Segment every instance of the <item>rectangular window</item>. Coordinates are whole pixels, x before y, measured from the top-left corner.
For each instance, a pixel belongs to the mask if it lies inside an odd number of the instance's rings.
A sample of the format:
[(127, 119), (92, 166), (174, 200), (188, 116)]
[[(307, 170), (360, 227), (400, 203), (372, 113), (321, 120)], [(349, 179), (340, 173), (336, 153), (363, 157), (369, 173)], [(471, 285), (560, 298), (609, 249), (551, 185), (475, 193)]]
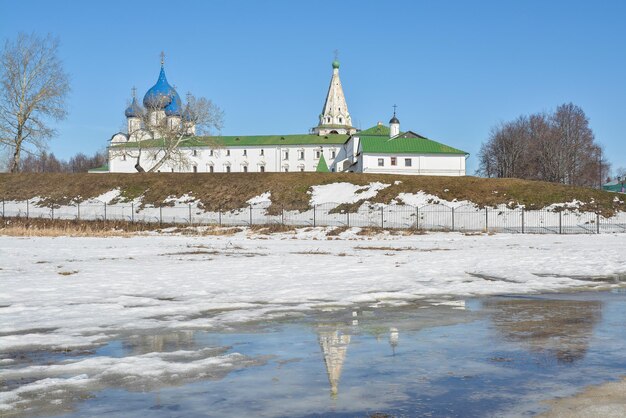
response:
[(304, 160), (305, 156), (304, 158), (304, 151), (299, 151), (299, 160)]
[(243, 152), (243, 156), (247, 156), (247, 150), (244, 149)]
[(264, 151), (262, 148), (260, 151), (260, 156), (264, 156)]
[(193, 166), (193, 172), (196, 173), (198, 172), (197, 167), (198, 166)]
[(197, 150), (193, 150), (193, 156), (197, 156)]
[(212, 173), (214, 172), (214, 167), (215, 166), (211, 165), (209, 167), (209, 172)]
[(300, 167), (300, 171), (303, 172), (304, 172), (304, 167)]
[(126, 161), (126, 155), (123, 155), (122, 157), (122, 161)]
[(246, 173), (248, 172), (248, 167), (246, 166), (242, 166), (243, 172)]
[(405, 166), (407, 167), (411, 167), (412, 165), (412, 159), (410, 158), (405, 158)]
[(265, 167), (264, 166), (260, 166), (260, 172), (263, 173), (265, 172)]
[(384, 160), (383, 158), (379, 158), (378, 161), (378, 165), (379, 167), (383, 167), (384, 165)]
[(321, 151), (317, 150), (316, 153), (316, 159), (319, 159), (321, 156)]
[(289, 158), (289, 153), (288, 151), (284, 151), (283, 154), (283, 160), (288, 160)]
[(392, 166), (396, 166), (397, 164), (397, 158), (395, 157), (391, 157), (391, 160), (390, 165)]
[(214, 154), (212, 148), (209, 152), (209, 156), (213, 156)]
[(331, 151), (331, 157), (333, 160), (336, 156), (336, 151), (332, 150), (334, 151)]
[(171, 172), (174, 173), (174, 168), (171, 168)]
[(226, 150), (226, 156), (230, 156), (230, 150)]
[(231, 172), (231, 167), (229, 166), (224, 167), (226, 168), (226, 172), (229, 173)]
[(284, 172), (288, 172), (289, 171), (287, 166), (286, 168), (285, 166), (284, 171)]

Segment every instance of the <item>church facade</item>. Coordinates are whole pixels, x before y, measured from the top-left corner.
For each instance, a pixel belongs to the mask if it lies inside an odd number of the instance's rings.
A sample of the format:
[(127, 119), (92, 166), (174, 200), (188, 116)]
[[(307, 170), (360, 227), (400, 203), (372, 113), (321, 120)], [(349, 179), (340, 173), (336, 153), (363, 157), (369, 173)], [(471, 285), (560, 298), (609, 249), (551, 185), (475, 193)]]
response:
[[(465, 163), (468, 153), (424, 137), (411, 131), (401, 131), (399, 121), (395, 113), (387, 126), (380, 123), (372, 128), (360, 131), (353, 126), (339, 75), (339, 63), (336, 59), (332, 64), (332, 75), (324, 106), (317, 125), (306, 134), (242, 136), (196, 136), (196, 128), (190, 115), (189, 103), (184, 106), (176, 90), (168, 84), (162, 59), (160, 73), (156, 84), (148, 90), (143, 99), (144, 109), (150, 109), (148, 117), (139, 118), (139, 112), (143, 111), (137, 102), (134, 91), (131, 105), (126, 109), (127, 131), (112, 135), (108, 149), (109, 160), (108, 172), (127, 173), (137, 172), (137, 165), (149, 170), (158, 155), (158, 150), (150, 150), (150, 141), (159, 137), (154, 127), (160, 123), (180, 127), (186, 137), (180, 144), (178, 152), (184, 154), (185, 158), (164, 162), (157, 171), (164, 172), (244, 173), (251, 172), (358, 172), (393, 174), (465, 176)], [(144, 150), (143, 154), (133, 153), (141, 146)]]

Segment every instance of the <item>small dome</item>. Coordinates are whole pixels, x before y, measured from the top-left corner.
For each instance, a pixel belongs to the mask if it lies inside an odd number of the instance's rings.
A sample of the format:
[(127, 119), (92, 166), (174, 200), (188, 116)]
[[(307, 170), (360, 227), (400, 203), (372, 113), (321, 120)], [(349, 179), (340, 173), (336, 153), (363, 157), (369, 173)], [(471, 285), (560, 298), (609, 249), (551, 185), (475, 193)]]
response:
[(338, 69), (339, 67), (339, 62), (338, 60), (334, 60), (332, 63), (333, 70), (334, 69)]
[(135, 117), (139, 117), (141, 110), (138, 105), (135, 97), (133, 97), (133, 101), (125, 111), (125, 116), (128, 118)]
[(390, 121), (388, 122), (391, 124), (400, 124), (400, 122), (395, 115), (394, 113), (394, 115)]
[(194, 118), (193, 119), (193, 114), (190, 109), (189, 104), (187, 104), (184, 111), (182, 115), (182, 119), (187, 122), (192, 122)]
[(172, 88), (171, 100), (170, 104), (165, 107), (165, 112), (166, 116), (181, 116), (182, 108), (182, 103), (180, 98), (176, 91)]
[(157, 109), (161, 110), (166, 108), (171, 103), (173, 98), (178, 96), (174, 88), (170, 86), (166, 78), (163, 66), (162, 65), (159, 77), (155, 85), (150, 88), (146, 93), (143, 99), (144, 106), (148, 109)]

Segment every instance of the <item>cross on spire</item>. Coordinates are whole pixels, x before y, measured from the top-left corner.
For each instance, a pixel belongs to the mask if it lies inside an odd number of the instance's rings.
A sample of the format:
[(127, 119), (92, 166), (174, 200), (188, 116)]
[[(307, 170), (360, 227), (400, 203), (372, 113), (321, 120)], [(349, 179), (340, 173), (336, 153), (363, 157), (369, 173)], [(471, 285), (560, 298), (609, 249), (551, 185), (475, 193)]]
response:
[(336, 48), (334, 51), (334, 60), (337, 61), (338, 59), (339, 52)]
[(132, 94), (132, 98), (135, 99), (136, 97), (136, 92), (137, 90), (135, 86), (133, 86), (131, 90)]
[(396, 116), (396, 110), (397, 106), (395, 103), (392, 107), (394, 108), (394, 116)]
[(160, 55), (161, 61), (161, 66), (165, 65), (164, 64), (165, 59), (165, 55), (164, 51), (161, 51)]

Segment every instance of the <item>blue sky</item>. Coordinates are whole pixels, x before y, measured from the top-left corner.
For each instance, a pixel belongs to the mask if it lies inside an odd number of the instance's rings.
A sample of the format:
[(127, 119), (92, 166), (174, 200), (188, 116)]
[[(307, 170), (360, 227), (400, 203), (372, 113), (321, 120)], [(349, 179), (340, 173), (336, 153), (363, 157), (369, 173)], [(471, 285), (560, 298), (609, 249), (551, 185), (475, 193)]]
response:
[(13, 38), (20, 31), (59, 36), (62, 56), (73, 89), (68, 101), (69, 117), (57, 126), (59, 135), (50, 141), (50, 150), (64, 159), (78, 152), (91, 153), (106, 146), (108, 138), (124, 126), (123, 113), (133, 85), (141, 98), (158, 77), (160, 51), (165, 50), (167, 78), (183, 96), (188, 91), (211, 99), (225, 111), (224, 134), (300, 134), (316, 124), (329, 83), (334, 49), (339, 50), (342, 81), (354, 125), (363, 129), (390, 118), (395, 102), (402, 127), (469, 152), (468, 174), (477, 168), (476, 154), (494, 125), (527, 113), (552, 110), (558, 105), (570, 101), (582, 107), (590, 119), (591, 126), (615, 168), (626, 165), (624, 137), (626, 125), (626, 1), (394, 1), (148, 1), (0, 1), (0, 39)]

